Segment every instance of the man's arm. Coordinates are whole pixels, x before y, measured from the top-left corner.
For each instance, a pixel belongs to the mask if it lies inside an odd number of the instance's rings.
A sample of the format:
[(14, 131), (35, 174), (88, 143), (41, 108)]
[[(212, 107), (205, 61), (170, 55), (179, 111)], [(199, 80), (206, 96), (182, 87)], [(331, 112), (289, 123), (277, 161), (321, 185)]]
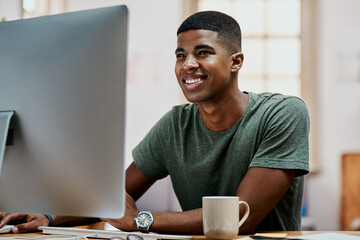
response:
[[(141, 197), (156, 180), (150, 179), (143, 175), (143, 174), (133, 162), (126, 171), (126, 192), (127, 190), (125, 216), (120, 219), (103, 219), (115, 227), (125, 231), (137, 231), (137, 227), (135, 222), (135, 218), (139, 212), (134, 202)], [(150, 231), (162, 233), (202, 234), (202, 208), (184, 212), (171, 212), (153, 213), (154, 222), (150, 228)]]
[[(12, 225), (16, 224), (12, 229), (13, 234), (14, 233), (35, 232), (39, 231), (38, 228), (40, 226), (49, 226), (49, 219), (45, 215), (41, 214), (34, 214), (14, 213), (0, 212), (0, 228), (8, 224)], [(54, 226), (78, 226), (90, 224), (95, 223), (100, 221), (100, 219), (96, 218), (69, 217), (65, 216), (53, 216), (54, 222), (55, 222)]]
[(126, 192), (136, 201), (154, 184), (156, 180), (150, 179), (143, 175), (143, 174), (137, 167), (134, 162), (132, 162), (126, 171)]
[[(12, 233), (33, 232), (38, 231), (38, 226), (49, 226), (50, 221), (45, 215), (41, 214), (32, 214), (16, 213), (12, 213), (0, 212), (0, 228), (7, 224), (16, 225), (12, 229)], [(74, 226), (85, 225), (98, 222), (101, 220), (98, 218), (90, 218), (74, 217), (52, 216), (55, 222), (54, 226)]]
[(0, 212), (0, 228), (7, 224), (14, 225), (15, 225), (12, 229), (13, 234), (14, 233), (27, 232), (31, 232), (38, 231), (38, 226), (45, 226), (49, 225), (49, 221), (45, 215), (39, 214), (30, 214), (14, 213)]
[[(247, 173), (238, 188), (237, 193), (240, 199), (246, 201), (250, 207), (250, 215), (240, 229), (240, 233), (251, 233), (261, 221), (272, 209), (285, 193), (288, 189), (295, 176), (295, 170), (286, 170), (254, 167), (249, 169)], [(202, 223), (202, 208), (181, 212), (175, 212), (153, 213), (154, 221), (149, 231), (163, 233), (203, 234)], [(127, 169), (127, 184), (126, 188), (129, 189), (129, 195), (127, 197), (127, 204), (125, 217), (118, 220), (105, 219), (113, 226), (125, 231), (137, 231), (134, 219), (139, 211), (130, 195), (139, 196), (152, 185), (154, 181), (145, 177), (134, 163)], [(240, 215), (243, 216), (244, 209), (240, 208)], [(140, 194), (136, 193), (136, 189), (140, 191)]]
[[(289, 188), (295, 177), (296, 170), (275, 169), (256, 167), (251, 167), (247, 172), (240, 184), (237, 191), (237, 196), (248, 203), (250, 207), (250, 214), (248, 218), (240, 228), (240, 233), (253, 233), (256, 227), (276, 205), (277, 203), (283, 196)], [(245, 211), (242, 206), (240, 211), (242, 216)]]

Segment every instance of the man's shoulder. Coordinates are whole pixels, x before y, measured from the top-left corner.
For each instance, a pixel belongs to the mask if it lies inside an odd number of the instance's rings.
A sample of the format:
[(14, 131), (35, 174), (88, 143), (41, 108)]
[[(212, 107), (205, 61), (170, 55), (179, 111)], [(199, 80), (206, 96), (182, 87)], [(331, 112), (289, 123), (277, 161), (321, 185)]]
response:
[(287, 109), (292, 110), (307, 111), (306, 105), (302, 99), (296, 96), (286, 95), (278, 93), (275, 93), (266, 92), (262, 93), (258, 93), (258, 94), (253, 93), (249, 93), (250, 97), (251, 98), (253, 102), (252, 104), (254, 108), (261, 108), (269, 110), (275, 108)]
[(263, 93), (257, 94), (253, 93), (249, 93), (250, 98), (246, 116), (247, 124), (251, 124), (269, 126), (268, 122), (270, 121), (277, 124), (288, 121), (292, 119), (297, 119), (297, 121), (302, 121), (305, 123), (309, 123), (309, 115), (308, 110), (304, 102), (299, 98), (295, 96), (291, 96), (275, 93)]
[(294, 102), (304, 103), (302, 99), (296, 96), (289, 95), (285, 95), (280, 93), (262, 92), (264, 93), (257, 93), (259, 94), (251, 93), (250, 93), (255, 99), (259, 101), (263, 101), (268, 102), (275, 103), (283, 101), (287, 101)]

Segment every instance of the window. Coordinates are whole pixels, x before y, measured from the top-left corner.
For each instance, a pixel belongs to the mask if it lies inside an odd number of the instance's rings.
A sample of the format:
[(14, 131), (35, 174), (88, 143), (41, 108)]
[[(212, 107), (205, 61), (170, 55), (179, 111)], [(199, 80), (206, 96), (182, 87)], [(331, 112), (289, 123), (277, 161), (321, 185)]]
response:
[(22, 12), (23, 18), (30, 18), (42, 16), (51, 14), (55, 14), (62, 13), (66, 12), (66, 1), (64, 0), (22, 0), (23, 11)]
[(301, 5), (300, 0), (198, 0), (198, 10), (217, 10), (228, 14), (235, 18), (239, 23), (242, 29), (243, 39), (242, 47), (244, 55), (244, 64), (239, 75), (239, 85), (241, 90), (256, 92), (280, 92), (284, 94), (299, 96), (301, 95), (301, 26), (300, 22), (301, 18)]

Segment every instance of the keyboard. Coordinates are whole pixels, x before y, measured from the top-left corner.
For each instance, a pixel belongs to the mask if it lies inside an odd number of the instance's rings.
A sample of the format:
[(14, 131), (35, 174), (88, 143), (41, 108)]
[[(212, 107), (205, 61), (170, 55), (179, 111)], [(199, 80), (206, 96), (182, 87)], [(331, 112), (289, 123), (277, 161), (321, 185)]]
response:
[(93, 238), (104, 238), (109, 239), (113, 237), (120, 237), (125, 239), (130, 234), (135, 234), (141, 236), (145, 240), (167, 239), (172, 240), (189, 239), (193, 239), (192, 236), (180, 235), (160, 234), (152, 233), (130, 232), (125, 232), (118, 230), (105, 230), (83, 229), (77, 228), (57, 227), (38, 227), (44, 234), (61, 235), (81, 236), (85, 236)]

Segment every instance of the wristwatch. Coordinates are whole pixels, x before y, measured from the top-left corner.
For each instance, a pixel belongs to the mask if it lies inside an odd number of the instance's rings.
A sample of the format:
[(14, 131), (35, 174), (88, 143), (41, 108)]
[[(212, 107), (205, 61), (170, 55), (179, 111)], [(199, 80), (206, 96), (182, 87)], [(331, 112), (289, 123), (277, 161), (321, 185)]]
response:
[(149, 232), (149, 229), (153, 222), (153, 217), (151, 212), (147, 211), (140, 211), (138, 215), (135, 218), (136, 223), (137, 225), (137, 229), (142, 232)]

